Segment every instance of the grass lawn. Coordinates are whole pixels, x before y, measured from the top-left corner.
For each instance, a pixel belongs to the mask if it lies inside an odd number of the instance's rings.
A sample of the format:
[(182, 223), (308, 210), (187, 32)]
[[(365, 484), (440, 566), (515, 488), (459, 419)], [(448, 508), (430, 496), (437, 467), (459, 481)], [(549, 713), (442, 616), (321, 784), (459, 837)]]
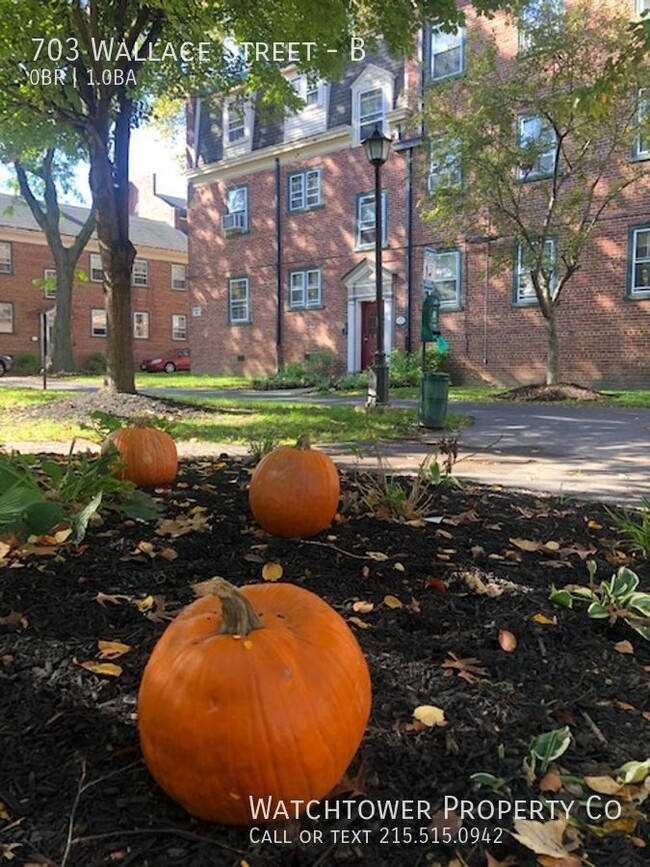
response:
[[(400, 409), (392, 408), (385, 411), (368, 413), (357, 407), (306, 403), (290, 404), (266, 400), (248, 400), (213, 398), (192, 398), (189, 402), (196, 406), (223, 411), (186, 416), (172, 422), (170, 432), (178, 441), (195, 439), (201, 441), (247, 443), (269, 437), (284, 441), (294, 441), (305, 432), (316, 442), (362, 441), (373, 438), (395, 439), (417, 435), (421, 430), (417, 424), (416, 408)], [(76, 436), (88, 437), (88, 432), (81, 429), (78, 423), (60, 418), (21, 418), (16, 414), (20, 409), (57, 400), (70, 401), (75, 391), (41, 391), (29, 388), (13, 389), (3, 387), (0, 391), (0, 441), (55, 441), (68, 440)], [(466, 419), (450, 412), (447, 421), (450, 428), (462, 425)]]

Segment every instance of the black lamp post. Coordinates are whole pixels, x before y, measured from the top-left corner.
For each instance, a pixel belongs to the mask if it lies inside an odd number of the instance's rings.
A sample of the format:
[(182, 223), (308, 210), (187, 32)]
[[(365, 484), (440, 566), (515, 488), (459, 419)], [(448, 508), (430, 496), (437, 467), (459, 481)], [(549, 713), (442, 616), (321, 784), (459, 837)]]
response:
[(368, 405), (387, 405), (389, 388), (388, 371), (385, 351), (384, 328), (384, 309), (382, 275), (382, 207), (381, 184), (381, 168), (388, 158), (391, 150), (391, 140), (383, 135), (377, 125), (372, 134), (362, 142), (367, 159), (374, 166), (375, 174), (375, 248), (377, 343), (371, 375), (369, 380)]

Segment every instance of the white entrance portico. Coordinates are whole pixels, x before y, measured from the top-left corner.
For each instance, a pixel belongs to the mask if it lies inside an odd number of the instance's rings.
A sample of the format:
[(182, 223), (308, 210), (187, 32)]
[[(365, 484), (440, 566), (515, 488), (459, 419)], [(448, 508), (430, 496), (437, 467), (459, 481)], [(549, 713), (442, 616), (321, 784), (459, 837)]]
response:
[[(374, 263), (370, 260), (365, 259), (342, 277), (342, 281), (347, 291), (347, 318), (346, 322), (347, 340), (347, 371), (351, 373), (360, 371), (362, 367), (362, 345), (363, 341), (362, 324), (362, 303), (376, 300), (376, 272)], [(395, 301), (394, 292), (395, 273), (383, 266), (382, 271), (382, 285), (384, 304), (385, 342), (385, 354), (389, 355), (393, 346), (393, 330)]]

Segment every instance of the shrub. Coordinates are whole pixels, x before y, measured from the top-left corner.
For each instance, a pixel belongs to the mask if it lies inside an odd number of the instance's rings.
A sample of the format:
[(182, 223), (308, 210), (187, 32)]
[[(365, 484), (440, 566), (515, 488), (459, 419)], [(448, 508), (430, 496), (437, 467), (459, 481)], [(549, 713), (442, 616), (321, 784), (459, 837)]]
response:
[(34, 353), (23, 353), (17, 354), (14, 359), (13, 368), (12, 372), (17, 375), (31, 375), (38, 374), (41, 370), (41, 363), (39, 357)]
[(95, 351), (86, 356), (80, 370), (86, 374), (93, 375), (105, 373), (107, 368), (106, 358), (101, 352)]
[[(422, 352), (416, 352), (409, 353), (399, 349), (393, 349), (389, 358), (390, 387), (416, 386), (420, 383), (422, 371)], [(436, 372), (442, 370), (448, 353), (441, 353), (435, 346), (427, 346), (425, 360), (425, 368), (427, 372)]]
[(321, 349), (306, 355), (304, 364), (308, 377), (318, 380), (324, 380), (330, 382), (334, 379), (338, 362), (336, 355), (332, 352), (325, 349)]

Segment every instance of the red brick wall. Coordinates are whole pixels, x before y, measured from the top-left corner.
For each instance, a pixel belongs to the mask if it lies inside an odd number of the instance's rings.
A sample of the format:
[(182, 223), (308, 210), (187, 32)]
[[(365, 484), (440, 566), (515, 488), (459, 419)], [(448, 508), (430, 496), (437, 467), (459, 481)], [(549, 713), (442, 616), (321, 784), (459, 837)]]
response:
[[(55, 267), (48, 248), (42, 244), (16, 240), (12, 242), (13, 274), (0, 274), (0, 302), (12, 302), (14, 306), (14, 330), (12, 334), (0, 333), (0, 351), (18, 355), (24, 353), (40, 354), (40, 344), (31, 341), (31, 335), (40, 335), (40, 314), (54, 306), (55, 300), (44, 298), (43, 287), (33, 285), (33, 279), (43, 280), (43, 269)], [(176, 348), (187, 347), (190, 341), (171, 341), (171, 314), (187, 315), (188, 331), (190, 326), (188, 291), (171, 290), (171, 262), (148, 257), (143, 247), (138, 255), (149, 262), (149, 288), (132, 287), (132, 310), (149, 312), (149, 340), (133, 339), (133, 355), (136, 368), (142, 360)], [(77, 283), (73, 297), (72, 334), (75, 366), (79, 369), (90, 352), (106, 352), (106, 338), (91, 336), (90, 320), (92, 308), (104, 308), (103, 290), (99, 283)], [(84, 251), (77, 266), (90, 276), (89, 253)], [(185, 256), (180, 253), (176, 263), (182, 264)], [(0, 229), (0, 240), (10, 239)]]
[[(193, 304), (202, 306), (202, 317), (191, 320), (195, 370), (255, 374), (274, 370), (276, 359), (275, 172), (269, 169), (223, 182), (195, 186), (190, 203), (190, 287)], [(299, 360), (314, 349), (327, 348), (337, 354), (344, 369), (348, 343), (343, 331), (347, 315), (347, 291), (341, 278), (364, 258), (374, 259), (374, 251), (354, 252), (356, 195), (373, 190), (373, 172), (359, 147), (301, 161), (299, 141), (294, 152), (281, 157), (282, 284), (283, 360)], [(597, 385), (650, 385), (650, 368), (646, 350), (650, 325), (650, 299), (631, 300), (626, 296), (629, 226), (650, 223), (650, 180), (635, 183), (617, 209), (606, 212), (582, 257), (581, 267), (564, 290), (557, 310), (562, 379)], [(451, 345), (450, 368), (455, 382), (481, 381), (505, 385), (541, 381), (546, 374), (546, 324), (536, 306), (514, 305), (512, 268), (498, 269), (493, 242), (486, 279), (486, 244), (468, 244), (461, 237), (457, 245), (462, 254), (462, 310), (441, 312), (441, 329)], [(388, 192), (388, 247), (384, 251), (384, 266), (397, 273), (395, 316), (406, 312), (406, 155), (393, 152), (383, 171), (383, 186)], [(288, 271), (316, 265), (322, 267), (324, 309), (300, 312), (287, 310)], [(287, 174), (311, 166), (323, 167), (323, 207), (290, 215), (287, 211)], [(226, 239), (220, 226), (226, 188), (246, 183), (249, 188), (250, 233)], [(413, 238), (413, 302), (411, 320), (414, 350), (419, 348), (423, 249), (441, 244), (415, 215)], [(252, 324), (232, 327), (227, 321), (227, 281), (229, 276), (249, 276)], [(507, 54), (517, 51), (517, 29), (507, 29), (498, 20), (500, 48)], [(414, 202), (418, 201), (425, 187), (421, 147), (414, 170)], [(405, 329), (391, 323), (395, 345), (404, 346)], [(410, 63), (409, 88), (415, 88), (417, 77)], [(476, 26), (492, 28), (495, 24), (479, 18)], [(515, 257), (503, 240), (510, 262)], [(610, 179), (618, 168), (612, 165)]]

